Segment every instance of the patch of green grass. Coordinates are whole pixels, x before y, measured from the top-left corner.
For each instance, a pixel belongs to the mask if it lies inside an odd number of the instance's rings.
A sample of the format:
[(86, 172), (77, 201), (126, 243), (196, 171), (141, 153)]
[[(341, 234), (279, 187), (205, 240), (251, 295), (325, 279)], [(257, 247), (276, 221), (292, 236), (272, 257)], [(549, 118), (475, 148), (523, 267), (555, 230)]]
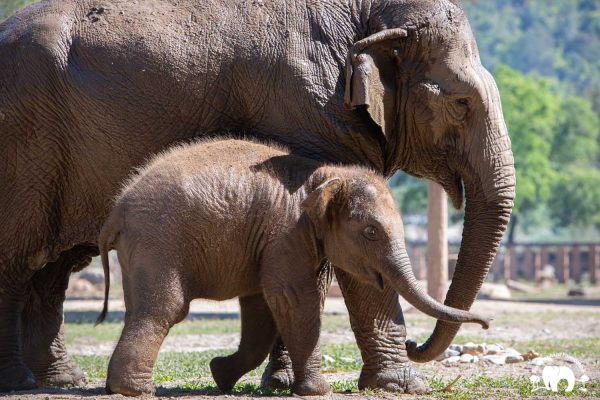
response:
[[(600, 345), (600, 337), (588, 337), (586, 338), (569, 338), (553, 339), (549, 338), (539, 339), (535, 338), (509, 341), (499, 341), (504, 347), (512, 347), (521, 352), (527, 352), (530, 348), (534, 350), (542, 356), (547, 356), (552, 354), (563, 353), (578, 358), (584, 359), (597, 358)], [(458, 336), (454, 343), (463, 344), (470, 342), (477, 343), (490, 343), (490, 338), (478, 336)], [(427, 338), (423, 337), (418, 339), (420, 343)]]
[(344, 372), (347, 371), (356, 371), (361, 369), (363, 364), (359, 350), (355, 343), (349, 343), (347, 344), (331, 344), (322, 346), (321, 351), (322, 359), (321, 366), (323, 370), (328, 371)]
[[(217, 351), (196, 352), (180, 353), (160, 353), (154, 368), (153, 379), (156, 384), (177, 380), (186, 380), (207, 377), (211, 376), (209, 367), (209, 363), (212, 358), (216, 356), (222, 356), (230, 354), (233, 350), (221, 350)], [(109, 356), (90, 356), (74, 355), (74, 360), (83, 370), (86, 374), (88, 378), (93, 380), (106, 378)]]
[[(208, 364), (214, 356), (230, 354), (230, 350), (189, 353), (160, 353), (154, 371), (154, 384), (159, 385), (171, 382), (182, 382), (173, 389), (162, 389), (179, 392), (195, 392), (218, 393), (218, 390), (212, 380)], [(469, 400), (489, 397), (502, 398), (529, 397), (534, 396), (543, 397), (555, 394), (541, 387), (536, 391), (526, 376), (510, 376), (497, 378), (486, 376), (473, 376), (466, 378), (460, 378), (453, 386), (452, 391), (443, 391), (451, 381), (434, 377), (428, 380), (433, 390), (432, 396), (438, 398)], [(340, 346), (326, 346), (323, 354), (330, 354), (334, 361), (322, 361), (323, 370), (329, 369), (339, 371), (359, 370), (362, 364), (358, 362), (351, 364), (338, 358), (358, 355), (356, 349), (346, 345)], [(74, 356), (75, 360), (82, 368), (90, 380), (105, 380), (109, 356)], [(233, 395), (272, 396), (290, 395), (288, 391), (265, 389), (254, 383), (242, 382), (236, 385), (233, 391)], [(565, 385), (559, 386), (559, 395), (564, 396), (600, 397), (600, 381), (596, 380), (585, 385), (586, 391), (581, 391), (582, 385), (578, 383), (572, 392), (564, 393)], [(332, 391), (340, 393), (359, 393), (356, 380), (340, 380), (332, 382)], [(260, 376), (265, 364), (250, 373), (251, 376)], [(378, 391), (362, 391), (366, 396), (382, 393)]]
[(109, 356), (85, 355), (71, 355), (71, 357), (76, 364), (82, 369), (88, 379), (93, 380), (106, 379)]
[(492, 322), (493, 326), (517, 326), (522, 323), (531, 323), (533, 317), (537, 324), (542, 324), (552, 322), (559, 319), (568, 317), (570, 321), (575, 322), (582, 320), (585, 322), (591, 319), (600, 319), (600, 311), (581, 311), (575, 312), (571, 311), (564, 315), (556, 311), (543, 311), (537, 312), (534, 317), (531, 312), (525, 311), (520, 312), (504, 313), (492, 317), (494, 318)]
[[(178, 380), (187, 380), (211, 377), (209, 365), (210, 360), (217, 356), (227, 356), (236, 350), (233, 349), (198, 352), (187, 352), (183, 353), (175, 352), (160, 353), (153, 371), (153, 379), (156, 384)], [(327, 371), (334, 371), (338, 372), (349, 371), (356, 371), (362, 369), (362, 362), (356, 345), (329, 345), (322, 348), (322, 370)], [(109, 356), (81, 355), (73, 355), (74, 360), (83, 370), (89, 379), (95, 380), (106, 378)], [(266, 364), (266, 359), (262, 365), (248, 374), (251, 376), (260, 376)]]
[(67, 346), (70, 346), (82, 343), (92, 343), (107, 342), (116, 343), (123, 327), (123, 323), (118, 323), (108, 322), (95, 326), (91, 323), (65, 323), (65, 338)]
[[(445, 381), (435, 378), (430, 379), (429, 382), (434, 391), (432, 395), (437, 398), (457, 399), (466, 400), (477, 399), (489, 397), (498, 398), (515, 398), (517, 397), (526, 398), (534, 396), (545, 397), (549, 396), (582, 397), (600, 397), (600, 383), (588, 384), (584, 386), (578, 382), (572, 392), (565, 392), (566, 382), (562, 385), (559, 385), (559, 391), (556, 393), (546, 390), (543, 386), (535, 388), (527, 377), (520, 376), (516, 377), (510, 376), (498, 378), (494, 378), (486, 376), (477, 376), (464, 379), (460, 379), (452, 386), (452, 390), (448, 391), (443, 391), (451, 381)], [(587, 391), (581, 391), (583, 387)]]
[[(123, 327), (123, 322), (106, 322), (96, 326), (91, 323), (66, 323), (65, 326), (67, 345), (71, 345), (84, 342), (116, 342)], [(201, 334), (235, 334), (240, 332), (240, 319), (217, 319), (205, 318), (207, 319), (186, 320), (174, 326), (169, 333), (169, 336)], [(322, 330), (325, 332), (334, 332), (344, 328), (349, 329), (349, 322), (347, 316), (327, 315), (323, 319)]]
[(357, 393), (359, 392), (358, 388), (358, 384), (357, 380), (341, 380), (339, 381), (335, 381), (331, 383), (332, 390), (333, 392), (342, 393)]
[[(115, 342), (117, 341), (123, 328), (123, 322), (108, 322), (95, 326), (91, 323), (69, 323), (65, 324), (65, 333), (67, 345), (74, 345), (80, 343)], [(168, 335), (172, 336), (198, 334), (231, 334), (240, 332), (240, 323), (239, 319), (203, 319), (199, 320), (183, 321), (172, 328)]]
[(338, 332), (351, 329), (348, 315), (323, 315), (322, 321), (321, 332)]

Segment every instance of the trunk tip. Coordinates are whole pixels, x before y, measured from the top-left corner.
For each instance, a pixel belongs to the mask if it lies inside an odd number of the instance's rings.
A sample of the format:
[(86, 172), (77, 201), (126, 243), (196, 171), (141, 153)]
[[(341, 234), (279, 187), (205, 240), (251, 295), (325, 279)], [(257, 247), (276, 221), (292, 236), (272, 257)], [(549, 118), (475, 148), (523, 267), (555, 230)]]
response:
[(488, 330), (490, 326), (490, 323), (491, 319), (485, 318), (480, 318), (482, 319), (478, 321), (480, 325), (481, 325), (484, 330)]
[(482, 317), (480, 323), (482, 327), (484, 330), (488, 330), (490, 326), (491, 321), (493, 321), (493, 318), (488, 318)]
[(408, 339), (405, 343), (405, 345), (408, 357), (411, 361), (416, 362), (425, 362), (429, 361), (428, 359), (424, 359), (421, 348), (420, 350), (417, 343), (418, 342)]

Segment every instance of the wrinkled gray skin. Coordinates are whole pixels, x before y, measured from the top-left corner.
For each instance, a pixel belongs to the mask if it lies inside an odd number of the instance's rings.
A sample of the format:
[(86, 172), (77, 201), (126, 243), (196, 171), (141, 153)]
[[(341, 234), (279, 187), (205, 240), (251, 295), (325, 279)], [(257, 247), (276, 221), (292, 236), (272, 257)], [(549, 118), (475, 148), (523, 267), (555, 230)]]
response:
[[(462, 11), (448, 0), (347, 0), (254, 2), (233, 0), (173, 1), (63, 0), (41, 2), (22, 11), (0, 24), (0, 188), (0, 380), (0, 391), (34, 386), (34, 375), (39, 385), (79, 385), (84, 376), (66, 355), (62, 331), (62, 303), (70, 272), (84, 267), (97, 252), (97, 236), (120, 184), (134, 166), (175, 141), (199, 135), (233, 131), (287, 145), (294, 153), (320, 160), (367, 165), (388, 176), (398, 169), (440, 182), (458, 207), (462, 202), (463, 184), (466, 197), (465, 225), (460, 255), (445, 304), (466, 310), (470, 307), (491, 263), (508, 220), (514, 197), (513, 161), (496, 85), (488, 72), (482, 67), (472, 32)], [(336, 274), (350, 312), (351, 322), (364, 363), (358, 386), (421, 393), (428, 387), (407, 360), (430, 361), (450, 343), (461, 325), (439, 321), (426, 345), (405, 349), (405, 326), (395, 290), (380, 292), (336, 268)], [(279, 342), (263, 380), (272, 386), (290, 385), (289, 360)]]
[(322, 395), (330, 392), (330, 386), (320, 374), (319, 334), (322, 305), (319, 275), (325, 259), (330, 261), (359, 281), (382, 290), (389, 285), (417, 308), (438, 319), (450, 322), (478, 322), (486, 329), (490, 322), (483, 317), (442, 305), (430, 297), (417, 283), (405, 248), (403, 226), (391, 193), (382, 177), (364, 168), (321, 165), (316, 161), (291, 155), (286, 151), (262, 144), (238, 140), (215, 140), (175, 148), (158, 156), (128, 181), (100, 233), (98, 243), (106, 280), (104, 309), (97, 321), (102, 322), (106, 314), (109, 291), (108, 250), (117, 249), (123, 272), (123, 283), (126, 311), (124, 330), (109, 364), (107, 391), (133, 396), (153, 392), (152, 371), (161, 343), (171, 327), (187, 316), (190, 301), (196, 298), (219, 300), (240, 297), (242, 321), (246, 321), (238, 351), (229, 357), (218, 357), (211, 361), (211, 370), (220, 390), (229, 391), (243, 374), (259, 366), (272, 348), (278, 331), (289, 351), (295, 377), (293, 391), (297, 395)]

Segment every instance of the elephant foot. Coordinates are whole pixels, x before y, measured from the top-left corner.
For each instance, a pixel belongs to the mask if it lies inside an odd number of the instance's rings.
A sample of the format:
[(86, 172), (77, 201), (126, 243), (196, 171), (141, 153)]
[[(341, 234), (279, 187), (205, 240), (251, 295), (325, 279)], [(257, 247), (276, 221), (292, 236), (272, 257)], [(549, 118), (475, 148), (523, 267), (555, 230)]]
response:
[(291, 364), (288, 357), (286, 361), (279, 358), (276, 360), (271, 360), (267, 366), (261, 378), (261, 387), (266, 388), (284, 390), (292, 388), (294, 381), (294, 375)]
[(4, 392), (24, 390), (28, 390), (36, 388), (36, 381), (33, 374), (24, 364), (20, 363), (20, 364), (9, 366), (4, 368), (0, 367), (0, 392)]
[(405, 364), (385, 367), (374, 370), (363, 369), (359, 378), (358, 386), (360, 390), (369, 389), (379, 389), (390, 392), (403, 393), (416, 395), (420, 395), (430, 393), (431, 389), (425, 378), (419, 370), (409, 364)]
[(105, 389), (108, 394), (120, 394), (126, 396), (136, 396), (147, 395), (152, 396), (156, 391), (151, 379), (140, 379), (136, 377), (127, 375), (123, 375), (113, 378), (110, 374), (107, 380)]
[(39, 386), (42, 387), (73, 387), (84, 386), (86, 383), (85, 373), (74, 363), (68, 360), (68, 363), (59, 365), (61, 367), (55, 367), (51, 366), (48, 370), (43, 373), (35, 375)]
[(323, 377), (319, 376), (309, 380), (305, 380), (294, 385), (292, 391), (295, 395), (302, 396), (320, 396), (325, 395), (331, 392), (331, 388), (328, 382), (323, 378)]
[(230, 392), (240, 377), (238, 372), (237, 374), (235, 361), (230, 358), (232, 357), (216, 357), (211, 360), (209, 365), (213, 377), (219, 389), (223, 392)]

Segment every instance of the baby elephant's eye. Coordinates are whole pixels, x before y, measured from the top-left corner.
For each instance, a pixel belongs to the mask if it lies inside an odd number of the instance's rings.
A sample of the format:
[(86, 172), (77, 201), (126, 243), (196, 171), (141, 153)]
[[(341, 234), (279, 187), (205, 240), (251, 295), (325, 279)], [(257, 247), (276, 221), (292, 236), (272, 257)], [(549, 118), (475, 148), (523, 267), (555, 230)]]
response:
[(363, 233), (366, 238), (370, 240), (377, 240), (377, 228), (373, 226), (369, 225), (371, 226), (367, 226), (364, 230)]

